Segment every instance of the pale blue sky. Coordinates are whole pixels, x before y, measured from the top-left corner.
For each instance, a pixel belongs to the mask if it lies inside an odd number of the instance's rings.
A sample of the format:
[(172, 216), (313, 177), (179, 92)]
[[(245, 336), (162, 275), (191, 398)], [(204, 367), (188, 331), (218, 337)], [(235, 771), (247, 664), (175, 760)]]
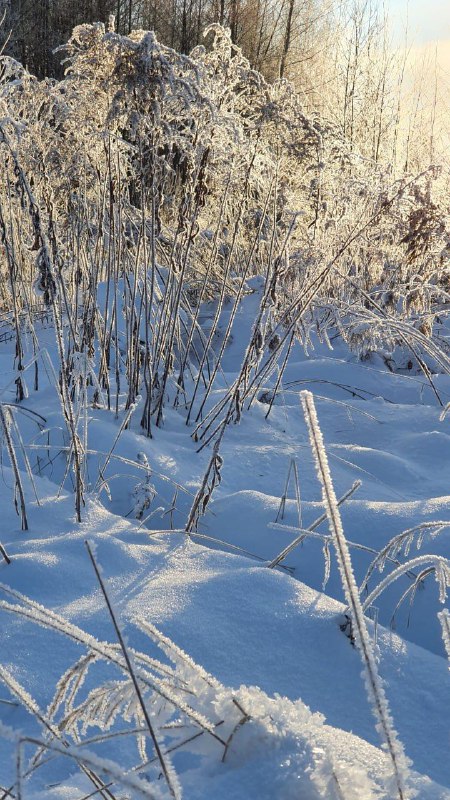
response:
[[(409, 5), (409, 18), (410, 38), (419, 44), (429, 42), (450, 40), (450, 0), (409, 0), (409, 4), (406, 0), (384, 0), (385, 4), (395, 25), (396, 31), (404, 30), (404, 22)], [(383, 0), (377, 0), (382, 7)]]

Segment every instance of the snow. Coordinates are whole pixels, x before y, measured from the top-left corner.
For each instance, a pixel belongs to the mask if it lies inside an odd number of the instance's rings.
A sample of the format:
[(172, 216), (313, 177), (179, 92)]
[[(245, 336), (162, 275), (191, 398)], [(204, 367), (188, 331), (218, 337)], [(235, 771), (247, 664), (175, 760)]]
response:
[[(155, 626), (190, 658), (186, 660), (166, 643), (165, 663), (173, 658), (175, 673), (193, 680), (195, 712), (216, 724), (221, 719), (231, 740), (224, 762), (222, 745), (207, 733), (172, 755), (185, 798), (256, 798), (394, 798), (389, 786), (390, 767), (374, 725), (364, 686), (358, 654), (340, 628), (346, 603), (333, 550), (324, 591), (324, 539), (308, 537), (283, 562), (289, 571), (266, 567), (295, 537), (299, 521), (294, 485), (291, 480), (283, 517), (275, 524), (292, 457), (298, 464), (302, 526), (306, 529), (324, 510), (298, 393), (304, 389), (312, 390), (337, 497), (361, 479), (363, 485), (339, 508), (346, 540), (379, 552), (396, 534), (432, 520), (449, 521), (435, 537), (426, 532), (419, 551), (414, 538), (408, 558), (448, 558), (450, 552), (449, 419), (440, 420), (441, 409), (424, 377), (401, 368), (393, 374), (378, 355), (360, 363), (338, 339), (331, 350), (318, 342), (308, 356), (296, 345), (269, 418), (264, 396), (225, 432), (220, 452), (224, 466), (206, 515), (199, 520), (199, 535), (180, 533), (211, 456), (209, 447), (198, 453), (181, 409), (166, 408), (164, 426), (149, 440), (139, 433), (138, 412), (118, 439), (104, 475), (108, 486), (97, 485), (98, 470), (105, 462), (126, 414), (89, 408), (87, 477), (90, 487), (80, 525), (75, 521), (74, 496), (60, 485), (64, 474), (66, 437), (55, 389), (42, 373), (40, 393), (30, 392), (23, 405), (46, 418), (44, 434), (32, 419), (14, 411), (34, 472), (39, 505), (22, 464), (29, 529), (23, 533), (12, 501), (14, 479), (6, 457), (2, 466), (0, 540), (12, 562), (0, 561), (0, 582), (58, 615), (99, 642), (117, 646), (115, 633), (85, 547), (86, 539), (91, 543), (129, 648), (158, 659), (162, 656), (148, 626)], [(377, 598), (378, 618), (376, 642), (373, 622), (365, 618), (396, 732), (412, 764), (411, 783), (420, 800), (450, 799), (449, 724), (448, 615), (432, 575), (417, 592), (412, 607), (402, 606), (396, 615), (396, 630), (389, 628), (393, 609), (411, 580), (404, 574)], [(44, 714), (61, 676), (87, 650), (69, 638), (7, 610), (24, 602), (0, 589), (1, 663)], [(93, 789), (69, 754), (32, 774), (23, 791), (30, 800), (76, 800)], [(256, 301), (250, 294), (239, 311), (216, 390), (207, 402), (210, 409), (239, 370)], [(0, 690), (0, 734), (8, 728), (39, 738), (45, 734), (4, 686)], [(89, 764), (106, 776), (121, 763), (128, 770), (137, 756), (128, 739), (110, 749), (87, 746)], [(122, 787), (132, 798), (144, 792), (169, 796), (163, 780), (155, 781), (154, 766)], [(13, 344), (0, 344), (1, 401), (13, 401)], [(14, 784), (14, 742), (0, 738), (0, 786)], [(375, 554), (349, 546), (356, 583), (360, 585)], [(122, 670), (104, 662), (95, 665), (97, 681), (124, 679)], [(438, 374), (434, 380), (445, 403), (450, 397), (450, 378)], [(55, 353), (52, 329), (40, 331), (40, 345)], [(368, 592), (396, 566), (388, 563), (381, 575), (374, 569)], [(206, 304), (202, 319), (205, 329), (214, 312), (214, 304)], [(232, 551), (223, 542), (245, 549), (261, 560)], [(245, 721), (230, 699), (235, 698), (250, 719)], [(92, 691), (96, 682), (89, 672), (85, 691)], [(330, 534), (325, 521), (317, 530), (323, 536)], [(224, 309), (222, 331), (230, 311)]]

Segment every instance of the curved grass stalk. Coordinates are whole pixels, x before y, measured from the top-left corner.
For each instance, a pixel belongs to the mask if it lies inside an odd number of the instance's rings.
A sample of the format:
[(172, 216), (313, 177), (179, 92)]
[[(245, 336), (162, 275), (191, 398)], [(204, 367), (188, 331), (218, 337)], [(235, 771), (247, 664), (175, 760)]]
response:
[(393, 583), (400, 577), (408, 572), (424, 565), (433, 567), (440, 590), (440, 600), (444, 603), (446, 589), (450, 584), (450, 561), (442, 557), (430, 554), (426, 554), (412, 559), (398, 567), (378, 584), (363, 602), (362, 607), (363, 612)]
[(420, 524), (406, 530), (392, 538), (379, 552), (368, 568), (360, 587), (360, 595), (366, 590), (371, 576), (375, 569), (382, 571), (387, 557), (393, 553), (397, 554), (400, 550), (405, 549), (405, 553), (408, 554), (412, 541), (416, 534), (419, 540), (417, 544), (418, 549), (420, 545), (420, 540), (427, 531), (434, 538), (443, 530), (450, 527), (450, 521), (428, 521)]

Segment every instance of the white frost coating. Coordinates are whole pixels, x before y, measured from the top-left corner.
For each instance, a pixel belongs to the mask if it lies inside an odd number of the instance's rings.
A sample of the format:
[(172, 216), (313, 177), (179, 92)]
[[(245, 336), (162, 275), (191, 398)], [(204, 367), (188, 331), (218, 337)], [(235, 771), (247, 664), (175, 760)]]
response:
[[(50, 721), (54, 717), (58, 707), (64, 702), (66, 702), (66, 709), (70, 711), (73, 707), (73, 703), (75, 695), (82, 687), (86, 678), (90, 665), (96, 661), (99, 657), (89, 652), (88, 655), (84, 655), (62, 675), (57, 684), (54, 697), (47, 709), (47, 716)], [(74, 682), (76, 682), (76, 689), (71, 688)]]
[[(23, 616), (44, 627), (56, 630), (90, 649), (101, 657), (120, 668), (128, 675), (128, 671), (124, 659), (118, 652), (116, 647), (108, 643), (98, 641), (97, 639), (53, 612), (43, 607), (26, 597), (4, 585), (0, 583), (0, 589), (16, 596), (26, 602), (29, 607), (26, 608), (0, 601), (0, 609)], [(135, 674), (164, 699), (184, 713), (202, 728), (215, 736), (214, 725), (171, 691), (167, 685), (145, 670), (137, 669)]]
[(394, 783), (399, 800), (407, 800), (416, 796), (416, 792), (408, 786), (408, 769), (409, 763), (401, 743), (394, 728), (387, 700), (378, 671), (372, 644), (367, 627), (353, 571), (349, 549), (346, 541), (323, 440), (311, 392), (303, 391), (301, 397), (303, 408), (319, 479), (322, 485), (323, 499), (328, 518), (330, 530), (334, 541), (339, 569), (346, 598), (350, 611), (356, 644), (363, 662), (366, 687), (380, 733), (392, 762)]
[(330, 577), (331, 567), (331, 560), (330, 553), (329, 540), (325, 540), (323, 547), (323, 551), (325, 566), (324, 576), (322, 586), (323, 592), (325, 589), (327, 584)]
[(439, 586), (440, 598), (440, 602), (444, 603), (446, 598), (446, 590), (450, 584), (450, 562), (443, 557), (427, 554), (412, 559), (401, 565), (383, 579), (367, 597), (362, 606), (363, 613), (374, 602), (385, 589), (403, 575), (409, 571), (426, 564), (434, 567), (435, 575)]
[(0, 680), (8, 687), (12, 694), (17, 697), (27, 710), (39, 720), (47, 729), (51, 731), (54, 736), (60, 739), (60, 733), (56, 727), (55, 727), (45, 719), (37, 704), (31, 696), (16, 680), (5, 667), (0, 664)]
[(450, 523), (446, 521), (437, 520), (429, 522), (422, 522), (418, 525), (407, 529), (394, 537), (383, 547), (373, 560), (368, 569), (361, 584), (360, 591), (360, 596), (366, 588), (369, 580), (374, 570), (377, 569), (380, 573), (384, 570), (387, 560), (396, 558), (402, 550), (406, 558), (409, 554), (412, 545), (415, 539), (417, 550), (421, 549), (425, 535), (429, 536), (433, 539), (437, 537), (440, 533), (448, 529)]
[(440, 622), (442, 630), (442, 636), (445, 648), (448, 656), (449, 662), (449, 670), (450, 668), (450, 613), (448, 609), (445, 609), (438, 613), (438, 618)]
[[(277, 761), (286, 771), (283, 779), (287, 785), (281, 793), (272, 796), (287, 798), (322, 798), (326, 800), (374, 800), (379, 797), (378, 791), (365, 768), (351, 764), (347, 759), (343, 761), (330, 751), (324, 729), (324, 717), (319, 713), (314, 713), (300, 700), (293, 701), (277, 695), (270, 699), (259, 687), (241, 686), (235, 696), (241, 708), (245, 709), (249, 717), (246, 723), (235, 730), (236, 740), (230, 743), (233, 750), (248, 761), (262, 746), (265, 750), (264, 759), (270, 759), (272, 754), (279, 753)], [(216, 710), (220, 718), (229, 719), (231, 710), (229, 689), (222, 687), (217, 693), (215, 703)], [(252, 798), (257, 797), (256, 793), (247, 795)]]
[(70, 745), (53, 742), (49, 743), (34, 737), (19, 738), (19, 743), (25, 741), (60, 755), (68, 757), (85, 767), (103, 772), (122, 786), (132, 790), (136, 793), (134, 796), (144, 798), (144, 800), (162, 800), (168, 796), (163, 794), (158, 786), (152, 785), (141, 779), (129, 772), (125, 773), (120, 766), (111, 760), (100, 757), (90, 751), (83, 748), (76, 748)]

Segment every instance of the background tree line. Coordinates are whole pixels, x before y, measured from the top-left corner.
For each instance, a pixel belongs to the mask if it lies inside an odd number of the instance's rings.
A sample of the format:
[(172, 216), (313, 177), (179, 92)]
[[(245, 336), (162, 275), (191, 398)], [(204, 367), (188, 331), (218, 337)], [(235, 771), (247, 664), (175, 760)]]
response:
[(60, 74), (60, 56), (53, 54), (54, 48), (67, 41), (73, 28), (78, 24), (99, 21), (107, 23), (110, 15), (114, 15), (116, 30), (126, 35), (133, 29), (154, 30), (161, 41), (182, 53), (187, 53), (201, 41), (204, 28), (214, 21), (230, 28), (233, 42), (241, 47), (254, 68), (273, 76), (285, 74), (289, 61), (289, 54), (299, 36), (308, 34), (323, 13), (322, 0), (0, 0), (0, 6), (6, 14), (6, 29), (11, 32), (7, 51), (16, 57), (34, 73), (40, 77)]
[(217, 22), (230, 29), (232, 42), (240, 47), (253, 68), (270, 80), (287, 77), (302, 96), (305, 109), (335, 124), (343, 134), (351, 151), (398, 171), (406, 171), (438, 159), (448, 144), (447, 117), (442, 112), (449, 98), (441, 96), (441, 88), (429, 63), (414, 72), (408, 60), (408, 37), (406, 31), (404, 42), (394, 47), (387, 18), (376, 0), (0, 0), (7, 40), (4, 51), (18, 60), (38, 77), (62, 77), (61, 53), (54, 49), (67, 41), (76, 25), (98, 21), (107, 24), (113, 15), (116, 32), (127, 35), (132, 30), (154, 30), (159, 41), (179, 52), (188, 53), (203, 41), (203, 31), (210, 23)]

